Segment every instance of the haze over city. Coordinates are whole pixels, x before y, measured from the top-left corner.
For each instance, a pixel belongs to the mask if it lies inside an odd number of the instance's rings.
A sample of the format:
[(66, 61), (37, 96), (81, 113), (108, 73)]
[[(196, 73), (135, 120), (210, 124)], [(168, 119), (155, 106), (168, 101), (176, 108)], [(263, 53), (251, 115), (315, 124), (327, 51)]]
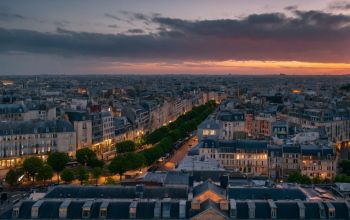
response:
[(350, 0), (91, 0), (1, 0), (0, 5), (0, 219), (84, 220), (109, 219), (188, 219), (192, 220), (269, 219), (315, 220), (322, 219), (350, 219)]
[(29, 1), (5, 0), (0, 2), (0, 57), (1, 75), (52, 74), (190, 74), (306, 74), (348, 74), (350, 69), (350, 9), (348, 1), (313, 0), (303, 1), (298, 0), (279, 1), (275, 0), (259, 1), (226, 1), (191, 0), (169, 1), (154, 0), (146, 1), (129, 1), (125, 0), (109, 1), (48, 1), (35, 0)]

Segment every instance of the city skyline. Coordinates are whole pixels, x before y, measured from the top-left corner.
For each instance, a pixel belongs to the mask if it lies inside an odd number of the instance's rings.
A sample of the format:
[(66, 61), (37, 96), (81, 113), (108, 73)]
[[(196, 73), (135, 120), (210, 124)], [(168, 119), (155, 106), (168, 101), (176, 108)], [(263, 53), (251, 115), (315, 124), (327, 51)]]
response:
[(0, 75), (55, 74), (262, 74), (278, 74), (282, 73), (299, 75), (308, 74), (324, 75), (331, 74), (348, 74), (350, 69), (350, 3), (345, 1), (272, 1), (218, 1), (157, 1), (73, 1), (45, 2), (39, 0), (30, 2), (16, 1), (1, 1), (0, 6), (0, 64), (2, 68)]

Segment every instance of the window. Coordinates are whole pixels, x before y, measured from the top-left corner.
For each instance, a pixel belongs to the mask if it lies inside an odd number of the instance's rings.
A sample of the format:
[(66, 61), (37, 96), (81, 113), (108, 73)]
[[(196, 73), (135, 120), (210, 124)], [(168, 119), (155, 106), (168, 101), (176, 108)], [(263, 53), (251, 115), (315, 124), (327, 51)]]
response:
[(103, 218), (107, 217), (107, 210), (106, 209), (102, 209), (101, 211), (100, 209), (100, 217)]
[(89, 210), (83, 210), (83, 215), (82, 213), (83, 216), (81, 217), (85, 218), (89, 218), (89, 214), (90, 214)]

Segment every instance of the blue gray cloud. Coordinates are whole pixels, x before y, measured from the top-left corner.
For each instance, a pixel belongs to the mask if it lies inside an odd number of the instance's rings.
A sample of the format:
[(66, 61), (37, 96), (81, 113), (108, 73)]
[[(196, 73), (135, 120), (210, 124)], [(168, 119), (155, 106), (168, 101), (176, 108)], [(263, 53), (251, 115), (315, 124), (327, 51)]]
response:
[(254, 14), (238, 19), (196, 20), (188, 20), (165, 17), (158, 15), (151, 15), (133, 14), (134, 20), (144, 20), (160, 27), (154, 32), (145, 32), (141, 29), (129, 29), (129, 33), (119, 34), (110, 34), (78, 32), (58, 27), (54, 33), (50, 33), (27, 30), (0, 28), (0, 52), (5, 53), (12, 51), (20, 51), (43, 54), (53, 54), (63, 56), (84, 56), (107, 57), (132, 60), (137, 59), (145, 60), (150, 59), (189, 60), (226, 60), (230, 59), (241, 60), (287, 60), (331, 62), (350, 62), (350, 16), (339, 14), (335, 14), (318, 11), (302, 11), (292, 7), (293, 17), (282, 13), (274, 13)]

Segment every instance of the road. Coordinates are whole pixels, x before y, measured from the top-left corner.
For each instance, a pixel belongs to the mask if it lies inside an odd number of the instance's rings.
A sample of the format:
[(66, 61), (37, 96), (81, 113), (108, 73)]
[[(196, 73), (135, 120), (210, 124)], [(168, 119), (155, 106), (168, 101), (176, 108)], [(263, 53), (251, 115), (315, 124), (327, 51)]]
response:
[(162, 163), (161, 168), (160, 166), (159, 170), (171, 170), (175, 169), (176, 164), (178, 164), (187, 154), (189, 150), (193, 147), (198, 144), (198, 140), (197, 136), (194, 136), (187, 141), (177, 150), (176, 150), (175, 154), (170, 157), (171, 158)]

